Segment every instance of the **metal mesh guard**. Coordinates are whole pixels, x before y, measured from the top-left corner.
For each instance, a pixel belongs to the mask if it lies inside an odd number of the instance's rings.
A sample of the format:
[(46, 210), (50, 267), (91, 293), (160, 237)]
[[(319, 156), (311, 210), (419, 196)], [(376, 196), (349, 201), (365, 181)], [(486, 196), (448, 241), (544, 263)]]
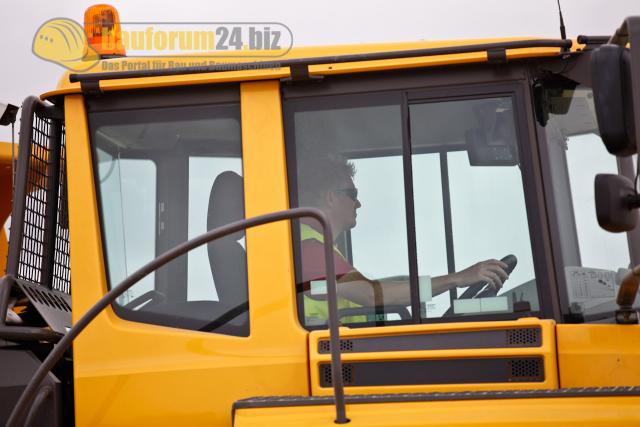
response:
[[(52, 152), (51, 142), (55, 124), (53, 119), (41, 117), (33, 115), (31, 146), (26, 182), (24, 217), (22, 238), (17, 269), (17, 278), (40, 285), (49, 284), (54, 289), (70, 295), (69, 239), (65, 177), (66, 169), (65, 130), (63, 125), (60, 137), (61, 141), (59, 163), (59, 168), (54, 168), (51, 159), (56, 157)], [(47, 211), (51, 202), (56, 203), (56, 214), (55, 233), (46, 234)], [(54, 248), (52, 256), (45, 253), (48, 239), (54, 239)], [(45, 263), (51, 263), (51, 281), (42, 275), (45, 271)], [(52, 182), (59, 187), (53, 192), (49, 187)], [(58, 176), (54, 179), (49, 175), (58, 169)], [(56, 201), (47, 200), (57, 192)]]

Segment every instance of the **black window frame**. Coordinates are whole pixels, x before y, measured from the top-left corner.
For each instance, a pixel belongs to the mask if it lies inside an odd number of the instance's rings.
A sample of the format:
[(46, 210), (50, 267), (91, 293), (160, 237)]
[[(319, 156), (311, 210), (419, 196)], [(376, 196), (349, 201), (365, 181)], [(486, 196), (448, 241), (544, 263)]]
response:
[[(297, 175), (295, 137), (292, 102), (301, 103), (310, 102), (308, 110), (313, 110), (313, 99), (344, 95), (361, 94), (399, 93), (402, 97), (403, 169), (404, 177), (410, 275), (413, 319), (409, 322), (395, 321), (389, 324), (403, 324), (463, 322), (505, 320), (534, 316), (560, 321), (557, 284), (552, 252), (546, 201), (544, 196), (542, 173), (528, 69), (525, 62), (516, 62), (505, 65), (479, 64), (451, 67), (437, 67), (420, 70), (408, 70), (337, 76), (325, 76), (321, 82), (286, 83), (281, 86), (282, 92), (283, 126), (284, 130), (290, 203), (292, 207), (297, 206)], [(419, 309), (415, 225), (415, 213), (413, 207), (413, 189), (409, 127), (409, 104), (416, 101), (428, 102), (496, 97), (509, 95), (513, 101), (515, 127), (518, 137), (518, 148), (522, 166), (522, 181), (540, 309), (536, 312), (508, 313), (435, 318), (431, 319), (421, 318)], [(300, 257), (299, 232), (296, 227), (291, 227), (296, 285), (300, 282)], [(308, 330), (322, 329), (323, 326), (305, 326), (301, 292), (297, 292), (297, 313), (301, 325)], [(369, 322), (349, 325), (353, 327), (381, 326), (386, 322)]]

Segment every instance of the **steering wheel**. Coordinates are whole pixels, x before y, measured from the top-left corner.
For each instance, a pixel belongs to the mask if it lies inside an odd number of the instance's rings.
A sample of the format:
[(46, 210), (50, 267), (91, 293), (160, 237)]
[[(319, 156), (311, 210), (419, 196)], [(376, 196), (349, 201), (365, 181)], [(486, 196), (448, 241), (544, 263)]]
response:
[[(479, 281), (470, 285), (457, 299), (469, 299), (491, 297), (495, 297), (498, 291), (499, 290), (485, 281)], [(508, 275), (513, 271), (517, 264), (517, 259), (514, 255), (510, 254), (499, 260), (508, 265), (505, 271)], [(453, 306), (451, 306), (444, 314), (443, 316), (448, 316), (453, 314)]]

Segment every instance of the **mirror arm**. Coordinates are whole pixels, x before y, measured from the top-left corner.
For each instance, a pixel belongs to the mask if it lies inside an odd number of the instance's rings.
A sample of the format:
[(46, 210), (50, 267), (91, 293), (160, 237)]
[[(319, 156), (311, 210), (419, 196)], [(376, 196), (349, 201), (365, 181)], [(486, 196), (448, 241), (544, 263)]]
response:
[(638, 194), (629, 194), (624, 197), (623, 200), (624, 205), (630, 210), (638, 208), (640, 208), (640, 195)]

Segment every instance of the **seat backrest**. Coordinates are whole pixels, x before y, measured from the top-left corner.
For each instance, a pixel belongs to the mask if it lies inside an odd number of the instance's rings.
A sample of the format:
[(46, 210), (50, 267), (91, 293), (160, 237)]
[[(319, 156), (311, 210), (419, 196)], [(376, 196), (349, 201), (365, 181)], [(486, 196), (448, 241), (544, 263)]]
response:
[[(233, 234), (209, 243), (207, 246), (209, 261), (219, 300), (229, 307), (233, 307), (247, 302), (247, 286), (246, 253), (239, 241), (244, 235), (243, 230)], [(209, 201), (207, 227), (210, 230), (244, 218), (243, 179), (236, 172), (226, 171), (217, 176), (212, 186)]]

